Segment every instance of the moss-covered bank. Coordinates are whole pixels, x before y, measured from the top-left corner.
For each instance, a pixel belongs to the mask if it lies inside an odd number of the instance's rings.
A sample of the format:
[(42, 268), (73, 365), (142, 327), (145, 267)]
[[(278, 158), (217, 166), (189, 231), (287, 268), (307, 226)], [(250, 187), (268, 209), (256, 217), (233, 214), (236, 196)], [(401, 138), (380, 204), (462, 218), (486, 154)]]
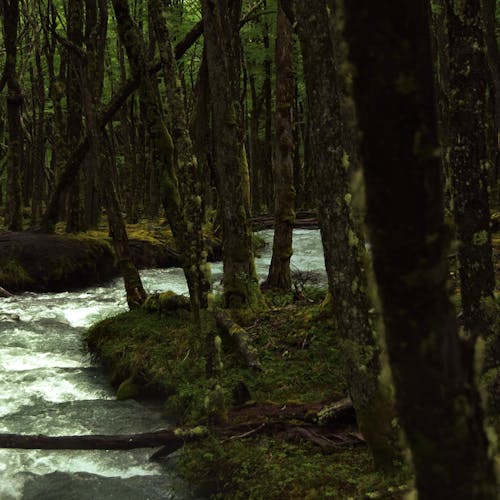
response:
[[(307, 498), (400, 498), (407, 487), (408, 472), (388, 478), (376, 473), (366, 446), (347, 446), (326, 450), (299, 436), (251, 434), (223, 440), (212, 437), (185, 446), (178, 461), (178, 469), (201, 494), (224, 498), (264, 498), (268, 499)], [(273, 307), (256, 317), (252, 314), (237, 318), (247, 331), (252, 344), (257, 350), (264, 371), (248, 369), (223, 338), (222, 392), (228, 408), (237, 407), (241, 418), (258, 416), (259, 409), (273, 402), (283, 409), (299, 402), (310, 405), (309, 418), (314, 419), (314, 412), (321, 404), (338, 400), (346, 395), (346, 386), (340, 339), (335, 336), (333, 322), (321, 312), (320, 304), (323, 294), (310, 292), (308, 296), (313, 302), (294, 304), (291, 296), (267, 296), (268, 301)], [(165, 408), (169, 415), (174, 414), (180, 424), (203, 424), (206, 414), (205, 399), (214, 381), (206, 381), (203, 355), (205, 345), (191, 327), (190, 312), (181, 310), (158, 312), (158, 300), (150, 310), (140, 309), (105, 320), (91, 328), (86, 337), (91, 351), (103, 361), (120, 396), (154, 392), (166, 396)], [(211, 313), (205, 312), (202, 318), (204, 334), (216, 328)], [(348, 427), (339, 431), (343, 437), (357, 429)]]

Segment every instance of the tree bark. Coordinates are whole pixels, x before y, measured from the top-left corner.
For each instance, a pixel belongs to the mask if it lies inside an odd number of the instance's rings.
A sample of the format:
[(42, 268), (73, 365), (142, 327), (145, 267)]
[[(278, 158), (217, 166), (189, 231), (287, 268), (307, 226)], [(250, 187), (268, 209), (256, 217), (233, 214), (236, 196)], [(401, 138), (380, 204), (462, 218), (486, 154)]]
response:
[[(66, 79), (67, 115), (67, 141), (69, 150), (72, 151), (79, 143), (83, 134), (83, 92), (82, 83), (84, 68), (84, 62), (77, 50), (66, 49), (68, 53), (67, 58), (68, 63)], [(67, 211), (66, 232), (75, 233), (83, 230), (83, 209), (80, 188), (82, 176), (79, 171), (68, 192), (67, 205)], [(84, 0), (69, 0), (68, 4), (67, 25), (67, 32), (68, 40), (75, 48), (82, 49), (83, 43)]]
[(240, 52), (238, 31), (241, 8), (241, 0), (203, 0), (202, 6), (210, 88), (212, 100), (216, 158), (217, 182), (223, 229), (224, 302), (226, 307), (261, 307), (262, 298), (255, 269), (251, 232), (248, 219), (250, 208), (249, 176), (243, 139), (243, 132), (239, 90), (240, 78)]
[(449, 95), (449, 133), (450, 143), (449, 160), (452, 177), (453, 204), (458, 243), (458, 255), (461, 295), (465, 330), (475, 338), (487, 334), (489, 326), (485, 320), (483, 301), (488, 298), (493, 298), (495, 283), (492, 255), (488, 187), (490, 163), (489, 153), (492, 149), (488, 144), (494, 124), (490, 106), (491, 82), (486, 57), (486, 51), (482, 24), (480, 0), (468, 0), (462, 5), (449, 0), (445, 0), (448, 27), (450, 64), (449, 73), (449, 87), (442, 90)]
[(201, 200), (201, 184), (203, 176), (193, 150), (184, 103), (184, 95), (166, 18), (165, 10), (160, 0), (149, 0), (149, 7), (159, 49), (166, 89), (168, 113), (173, 118), (172, 129), (172, 136), (175, 150), (176, 172), (179, 179), (179, 185), (183, 206), (184, 217), (192, 229), (185, 236), (184, 248), (185, 270), (193, 304), (193, 310), (198, 318), (200, 308), (206, 308), (208, 304), (207, 297), (211, 287), (207, 262), (207, 254), (204, 244), (202, 226), (204, 218), (203, 207)]
[(290, 261), (293, 251), (292, 243), (293, 227), (295, 216), (294, 162), (294, 119), (295, 73), (293, 55), (294, 43), (292, 22), (287, 16), (283, 8), (283, 0), (278, 1), (276, 52), (276, 99), (275, 140), (273, 153), (273, 169), (275, 226), (274, 230), (272, 258), (265, 286), (287, 292), (292, 288)]
[(369, 317), (370, 306), (367, 295), (367, 286), (364, 265), (366, 259), (364, 238), (353, 214), (353, 202), (350, 187), (350, 159), (345, 141), (347, 136), (346, 130), (354, 125), (344, 120), (341, 107), (342, 99), (340, 81), (338, 53), (338, 35), (335, 30), (334, 19), (338, 10), (333, 1), (315, 0), (307, 3), (298, 3), (296, 8), (303, 60), (311, 134), (311, 160), (315, 184), (314, 195), (317, 201), (319, 226), (321, 231), (329, 289), (334, 316), (339, 333), (345, 340), (345, 349), (350, 394), (356, 411), (359, 427), (369, 446), (378, 467), (390, 469), (400, 456), (397, 430), (392, 424), (395, 414), (389, 387), (380, 385), (379, 376), (381, 371), (377, 338), (382, 332), (375, 332)]
[(363, 134), (362, 151), (366, 179), (367, 213), (375, 270), (385, 323), (385, 336), (395, 389), (399, 417), (412, 453), (419, 498), (495, 499), (498, 493), (493, 460), (489, 454), (489, 443), (483, 427), (483, 413), (474, 379), (472, 354), (463, 348), (458, 332), (455, 310), (449, 299), (447, 259), (450, 235), (444, 221), (443, 184), (438, 154), (429, 39), (429, 20), (424, 3), (393, 1), (380, 3), (351, 0), (345, 4), (347, 14), (346, 31), (356, 72), (354, 88), (360, 127)]
[(17, 52), (19, 16), (19, 0), (2, 0), (1, 5), (2, 9), (6, 60), (4, 72), (8, 89), (7, 98), (8, 148), (7, 181), (5, 219), (6, 226), (13, 231), (22, 230), (22, 212), (21, 178), (23, 149), (22, 145), (21, 110), (23, 103), (23, 98), (17, 74)]

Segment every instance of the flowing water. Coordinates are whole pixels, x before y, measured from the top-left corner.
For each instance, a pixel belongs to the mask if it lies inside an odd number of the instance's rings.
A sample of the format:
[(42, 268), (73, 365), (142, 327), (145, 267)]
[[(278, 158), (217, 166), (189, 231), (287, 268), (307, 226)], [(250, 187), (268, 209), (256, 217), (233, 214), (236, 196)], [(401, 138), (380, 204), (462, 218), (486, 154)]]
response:
[[(106, 285), (72, 292), (36, 294), (26, 293), (7, 299), (0, 299), (0, 433), (63, 435), (94, 434), (125, 434), (152, 431), (167, 427), (168, 423), (159, 406), (133, 401), (117, 401), (102, 369), (91, 360), (82, 342), (82, 333), (94, 322), (127, 309), (121, 280), (117, 279)], [(43, 500), (91, 500), (112, 499), (129, 500), (183, 499), (194, 498), (188, 489), (167, 466), (150, 461), (151, 449), (124, 451), (61, 451), (0, 449), (0, 500), (34, 499)], [(294, 234), (295, 255), (292, 259), (292, 269), (299, 270), (300, 279), (321, 279), (324, 265), (318, 231), (296, 230)], [(148, 292), (170, 289), (179, 293), (188, 292), (180, 268), (147, 270), (140, 272)], [(261, 251), (256, 263), (259, 275), (265, 278), (270, 258), (271, 244)], [(222, 269), (220, 263), (211, 265), (215, 287), (221, 281)], [(261, 231), (261, 235), (268, 243), (272, 241), (272, 231)]]

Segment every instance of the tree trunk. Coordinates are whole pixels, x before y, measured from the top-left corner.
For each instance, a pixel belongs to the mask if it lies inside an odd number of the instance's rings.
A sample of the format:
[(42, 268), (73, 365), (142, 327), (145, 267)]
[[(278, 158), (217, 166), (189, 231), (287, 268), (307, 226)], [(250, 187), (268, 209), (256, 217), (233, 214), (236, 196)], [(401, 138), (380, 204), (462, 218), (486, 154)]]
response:
[(500, 205), (500, 51), (499, 42), (497, 36), (497, 7), (498, 3), (494, 0), (482, 0), (482, 14), (484, 26), (484, 33), (486, 48), (486, 54), (492, 78), (494, 90), (494, 106), (495, 122), (496, 126), (493, 134), (496, 140), (493, 144), (491, 174), (490, 172), (491, 188), (490, 202), (495, 206)]
[(314, 195), (317, 201), (318, 215), (325, 257), (325, 262), (333, 311), (339, 334), (345, 338), (345, 352), (347, 359), (348, 382), (360, 429), (368, 444), (378, 467), (390, 469), (399, 457), (398, 434), (392, 423), (395, 414), (389, 387), (381, 387), (379, 383), (380, 368), (379, 351), (376, 335), (370, 322), (366, 279), (364, 267), (365, 247), (363, 235), (353, 216), (350, 188), (350, 160), (346, 150), (344, 130), (353, 124), (344, 122), (341, 112), (341, 98), (337, 38), (333, 24), (336, 10), (332, 3), (324, 0), (316, 0), (297, 5), (299, 36), (301, 41), (308, 106), (308, 113), (311, 124), (311, 159), (315, 184)]
[[(82, 83), (84, 68), (82, 57), (78, 52), (83, 46), (84, 0), (68, 0), (67, 31), (68, 41), (74, 45), (75, 49), (68, 49), (68, 64), (66, 80), (67, 115), (67, 140), (70, 152), (78, 145), (83, 133), (83, 92)], [(83, 228), (83, 210), (80, 189), (82, 174), (78, 173), (68, 192), (66, 232), (80, 232)]]
[(278, 289), (288, 292), (292, 284), (291, 280), (290, 261), (293, 251), (292, 243), (293, 225), (295, 218), (295, 200), (293, 156), (294, 150), (294, 115), (295, 77), (293, 54), (294, 45), (292, 19), (288, 18), (282, 6), (283, 0), (278, 1), (276, 52), (276, 102), (275, 135), (273, 162), (273, 169), (275, 226), (272, 257), (268, 275), (265, 285), (270, 288)]
[(211, 287), (207, 264), (207, 253), (204, 246), (202, 227), (204, 217), (201, 199), (201, 184), (202, 174), (193, 150), (184, 104), (184, 95), (170, 35), (166, 21), (164, 8), (160, 0), (149, 0), (150, 13), (160, 54), (165, 82), (169, 115), (173, 118), (172, 129), (172, 134), (175, 151), (176, 172), (180, 182), (180, 190), (183, 203), (184, 218), (190, 225), (192, 229), (185, 236), (183, 252), (186, 263), (185, 270), (192, 300), (193, 310), (198, 318), (199, 308), (206, 308), (208, 304), (207, 295)]
[(449, 162), (452, 175), (453, 203), (458, 243), (458, 252), (461, 295), (465, 330), (475, 337), (487, 334), (489, 326), (486, 321), (482, 301), (492, 297), (495, 284), (492, 256), (488, 191), (489, 153), (492, 148), (487, 146), (494, 123), (490, 105), (490, 76), (486, 58), (481, 16), (481, 0), (468, 0), (463, 4), (457, 4), (450, 0), (445, 0), (448, 27), (450, 64), (449, 75), (449, 88), (443, 87), (443, 93), (449, 94), (449, 135), (450, 141)]
[[(148, 74), (142, 37), (137, 26), (129, 15), (128, 0), (113, 0), (113, 5), (118, 25), (119, 36), (126, 50), (133, 77), (140, 79), (139, 90), (139, 97), (145, 112), (146, 127), (152, 142), (153, 162), (159, 173), (162, 198), (166, 213), (175, 241), (183, 256), (183, 267), (193, 305), (199, 303), (197, 294), (200, 290), (196, 281), (204, 272), (199, 268), (203, 263), (195, 260), (199, 255), (193, 255), (190, 244), (198, 239), (195, 234), (195, 227), (192, 221), (187, 220), (184, 211), (175, 168), (174, 155), (174, 145), (171, 135), (162, 118), (160, 106), (155, 89), (151, 81), (143, 76)], [(202, 199), (197, 199), (200, 204)]]
[(357, 69), (354, 88), (360, 127), (363, 134), (362, 151), (366, 179), (367, 213), (375, 269), (385, 324), (385, 337), (392, 371), (399, 417), (411, 450), (416, 474), (416, 485), (420, 500), (442, 498), (467, 499), (495, 499), (498, 493), (493, 461), (489, 454), (489, 443), (483, 427), (483, 413), (474, 381), (472, 354), (463, 348), (459, 337), (455, 311), (449, 299), (447, 259), (450, 235), (444, 221), (443, 187), (437, 147), (429, 35), (429, 21), (424, 3), (404, 3), (396, 0), (382, 3), (351, 0), (345, 4), (347, 15), (346, 30), (353, 60)]
[(17, 61), (17, 36), (19, 21), (19, 0), (2, 0), (2, 11), (6, 57), (4, 73), (6, 79), (8, 91), (7, 98), (8, 147), (7, 185), (6, 196), (5, 225), (12, 231), (22, 230), (22, 215), (21, 210), (22, 206), (21, 183), (22, 161), (23, 150), (22, 143), (21, 112), (23, 98), (17, 75), (16, 65)]
[(226, 307), (261, 307), (262, 298), (255, 269), (251, 232), (248, 219), (250, 209), (249, 176), (244, 147), (242, 120), (239, 98), (240, 70), (240, 53), (238, 32), (241, 1), (221, 0), (203, 0), (202, 6), (210, 88), (212, 100), (216, 158), (217, 182), (223, 229), (224, 302)]

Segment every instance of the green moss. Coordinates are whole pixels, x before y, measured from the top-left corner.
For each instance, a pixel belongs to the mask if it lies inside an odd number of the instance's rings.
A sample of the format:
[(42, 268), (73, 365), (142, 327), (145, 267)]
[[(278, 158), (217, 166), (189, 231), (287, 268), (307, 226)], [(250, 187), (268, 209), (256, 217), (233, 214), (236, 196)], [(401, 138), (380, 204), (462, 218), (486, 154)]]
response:
[(130, 399), (139, 396), (140, 390), (138, 386), (133, 377), (129, 377), (121, 383), (117, 390), (116, 395), (117, 399), (120, 400)]
[(33, 283), (33, 279), (31, 277), (16, 259), (11, 259), (6, 262), (1, 264), (0, 269), (0, 285), (8, 289), (10, 288), (15, 289), (19, 287), (22, 288), (27, 286)]
[(373, 464), (366, 448), (358, 448), (341, 450), (329, 455), (322, 454), (313, 444), (305, 442), (287, 442), (281, 439), (262, 439), (228, 440), (222, 443), (210, 437), (199, 444), (186, 446), (180, 458), (180, 472), (192, 484), (201, 485), (196, 493), (213, 498), (252, 499), (312, 499), (375, 498), (400, 499), (408, 489), (409, 473), (403, 468), (397, 473), (386, 477), (373, 471)]

